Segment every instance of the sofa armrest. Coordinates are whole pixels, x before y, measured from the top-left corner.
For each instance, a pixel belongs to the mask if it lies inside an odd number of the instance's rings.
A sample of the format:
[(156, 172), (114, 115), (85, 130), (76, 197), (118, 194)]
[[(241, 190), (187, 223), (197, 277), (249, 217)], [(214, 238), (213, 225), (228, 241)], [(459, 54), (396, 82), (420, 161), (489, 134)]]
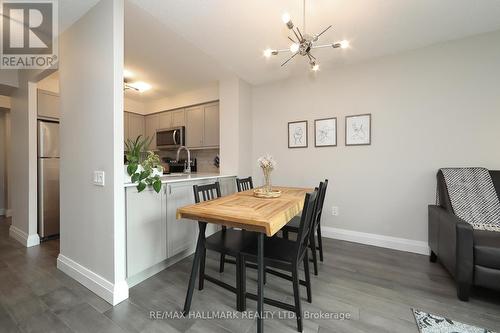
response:
[(439, 259), (460, 284), (471, 284), (473, 279), (473, 230), (471, 225), (467, 223), (457, 216), (447, 211), (440, 206), (430, 205), (428, 209), (429, 215), (429, 245), (432, 251), (437, 255)]

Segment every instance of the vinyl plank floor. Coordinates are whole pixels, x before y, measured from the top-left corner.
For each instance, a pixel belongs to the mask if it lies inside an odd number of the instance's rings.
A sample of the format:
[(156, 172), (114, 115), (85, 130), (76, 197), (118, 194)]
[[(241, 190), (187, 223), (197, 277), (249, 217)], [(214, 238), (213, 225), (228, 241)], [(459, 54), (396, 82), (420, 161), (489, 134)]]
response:
[[(248, 316), (256, 312), (256, 302), (248, 298), (246, 317), (235, 311), (236, 321), (220, 318), (203, 319), (197, 318), (153, 319), (150, 312), (181, 313), (192, 263), (192, 255), (130, 289), (129, 299), (114, 307), (56, 268), (56, 261), (59, 250), (59, 241), (46, 242), (37, 247), (27, 249), (8, 237), (9, 220), (0, 216), (0, 332), (83, 332), (151, 333), (220, 332), (249, 333), (256, 331), (256, 319)], [(416, 308), (489, 329), (500, 331), (500, 293), (482, 289), (475, 289), (469, 303), (457, 300), (454, 282), (441, 265), (429, 263), (426, 256), (340, 241), (324, 239), (325, 262), (319, 264), (319, 275), (312, 277), (312, 304), (307, 303), (305, 287), (300, 289), (303, 311), (312, 315), (335, 312), (349, 315), (348, 319), (324, 319), (312, 316), (304, 319), (304, 332), (339, 333), (418, 332), (411, 310)], [(206, 281), (204, 290), (194, 292), (191, 310), (208, 314), (215, 310), (231, 313), (235, 310), (236, 299), (234, 294)], [(292, 304), (293, 298), (291, 282), (269, 275), (265, 290), (266, 296)], [(224, 274), (218, 273), (218, 254), (207, 251), (206, 273), (235, 286), (235, 266), (227, 263)], [(296, 332), (296, 320), (282, 312), (283, 317), (264, 320), (265, 332)], [(256, 270), (247, 269), (247, 291), (256, 293)], [(282, 311), (266, 304), (265, 311)]]

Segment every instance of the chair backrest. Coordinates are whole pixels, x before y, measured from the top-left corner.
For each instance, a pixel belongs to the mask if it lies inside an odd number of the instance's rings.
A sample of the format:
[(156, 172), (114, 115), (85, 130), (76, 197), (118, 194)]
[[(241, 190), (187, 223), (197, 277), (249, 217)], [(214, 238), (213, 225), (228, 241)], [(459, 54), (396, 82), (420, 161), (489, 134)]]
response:
[(205, 201), (216, 199), (221, 197), (221, 193), (219, 181), (214, 183), (203, 185), (193, 185), (193, 187), (195, 202), (198, 203)]
[(324, 185), (322, 186), (321, 187), (321, 183), (319, 188), (320, 190), (318, 200), (316, 213), (316, 217), (314, 221), (314, 225), (311, 230), (312, 236), (314, 236), (314, 233), (318, 224), (320, 223), (322, 212), (323, 207), (326, 194), (326, 192), (328, 184), (328, 179), (324, 179), (326, 180), (322, 183)]
[[(317, 206), (319, 197), (319, 193), (320, 189), (316, 188), (314, 192), (310, 193), (307, 193), (304, 201), (304, 205), (300, 221), (299, 229), (296, 241), (296, 252), (295, 254), (296, 260), (300, 260), (303, 256), (308, 247), (309, 235), (311, 227), (314, 223), (314, 219), (316, 215)], [(319, 185), (323, 187), (322, 183)]]
[(237, 178), (236, 180), (237, 188), (238, 192), (240, 192), (252, 189), (254, 188), (253, 185), (253, 181), (251, 175), (250, 177), (244, 178)]

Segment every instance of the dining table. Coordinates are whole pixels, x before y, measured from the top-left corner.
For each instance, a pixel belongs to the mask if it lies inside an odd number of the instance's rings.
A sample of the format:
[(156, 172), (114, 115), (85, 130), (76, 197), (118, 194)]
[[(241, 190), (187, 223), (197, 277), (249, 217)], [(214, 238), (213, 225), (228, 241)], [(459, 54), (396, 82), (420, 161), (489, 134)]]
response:
[(305, 194), (314, 190), (310, 188), (305, 188), (273, 186), (273, 191), (281, 191), (281, 196), (273, 198), (263, 198), (254, 196), (254, 190), (239, 192), (212, 200), (207, 201), (182, 207), (177, 210), (177, 219), (185, 219), (182, 221), (198, 221), (199, 231), (184, 307), (184, 314), (189, 313), (197, 276), (202, 254), (204, 253), (205, 233), (207, 223), (217, 224), (222, 226), (239, 228), (257, 233), (257, 323), (257, 332), (262, 333), (264, 329), (264, 245), (265, 237), (272, 237), (295, 216), (303, 210)]

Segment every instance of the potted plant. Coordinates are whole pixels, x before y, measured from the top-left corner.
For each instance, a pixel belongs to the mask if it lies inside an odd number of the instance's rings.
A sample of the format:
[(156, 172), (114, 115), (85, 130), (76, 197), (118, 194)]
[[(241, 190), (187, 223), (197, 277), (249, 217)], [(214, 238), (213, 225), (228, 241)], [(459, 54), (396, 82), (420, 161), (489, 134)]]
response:
[(152, 186), (155, 191), (159, 193), (161, 189), (161, 175), (163, 175), (163, 170), (160, 157), (152, 151), (145, 151), (153, 139), (144, 138), (140, 134), (135, 140), (127, 139), (125, 143), (125, 156), (128, 164), (125, 166), (127, 174), (130, 178), (129, 182), (137, 183), (137, 188), (138, 192), (142, 192), (147, 186)]

